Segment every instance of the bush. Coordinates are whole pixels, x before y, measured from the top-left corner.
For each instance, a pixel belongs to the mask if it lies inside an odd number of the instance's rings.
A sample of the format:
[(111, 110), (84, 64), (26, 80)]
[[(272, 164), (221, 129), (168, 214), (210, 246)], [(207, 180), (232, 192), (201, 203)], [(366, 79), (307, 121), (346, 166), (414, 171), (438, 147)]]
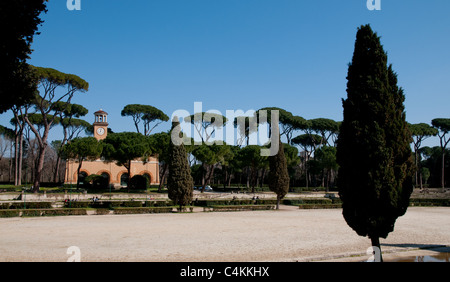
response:
[(38, 217), (42, 215), (43, 214), (43, 210), (39, 209), (29, 209), (25, 210), (22, 210), (22, 215), (20, 216), (25, 217)]
[(43, 212), (43, 216), (56, 216), (75, 215), (87, 215), (87, 211), (86, 209), (76, 208), (71, 208), (69, 209), (58, 209), (46, 210)]
[(110, 210), (105, 208), (98, 208), (100, 209), (96, 209), (95, 214), (98, 215), (102, 215), (109, 214), (110, 212)]
[(146, 201), (144, 205), (146, 207), (163, 207), (172, 206), (174, 205), (172, 201), (157, 200), (155, 201)]
[(92, 190), (102, 190), (107, 189), (109, 184), (109, 180), (108, 178), (103, 176), (104, 175), (91, 174), (85, 178), (85, 182), (84, 187), (89, 189)]
[(410, 199), (410, 206), (442, 206), (447, 207), (445, 206), (450, 206), (450, 199), (428, 199), (424, 198), (422, 199), (416, 198), (412, 198), (414, 199)]
[(82, 201), (67, 201), (69, 202), (65, 202), (64, 205), (65, 208), (86, 208), (90, 207), (91, 203), (92, 202)]
[(273, 210), (275, 207), (275, 205), (221, 205), (219, 206), (210, 206), (204, 207), (204, 211), (245, 211), (264, 210)]
[(51, 209), (52, 207), (52, 202), (18, 202), (14, 203), (10, 203), (12, 204), (8, 207), (11, 209)]
[(342, 208), (342, 205), (340, 204), (301, 204), (303, 205), (299, 205), (299, 209), (327, 209)]
[(96, 207), (100, 207), (101, 206), (102, 208), (113, 209), (121, 206), (122, 202), (120, 201), (102, 201), (98, 203), (97, 202)]
[(4, 209), (6, 210), (0, 210), (0, 218), (15, 217), (21, 216), (20, 215), (20, 211), (18, 210), (10, 210)]
[(140, 201), (125, 201), (120, 205), (123, 207), (142, 207), (142, 202)]
[(147, 189), (149, 185), (149, 181), (148, 178), (142, 175), (136, 175), (132, 177), (130, 181), (130, 189), (137, 190), (145, 190)]
[(158, 213), (168, 213), (172, 212), (172, 207), (139, 207), (135, 208), (131, 207), (120, 207), (114, 209), (114, 214), (139, 214)]

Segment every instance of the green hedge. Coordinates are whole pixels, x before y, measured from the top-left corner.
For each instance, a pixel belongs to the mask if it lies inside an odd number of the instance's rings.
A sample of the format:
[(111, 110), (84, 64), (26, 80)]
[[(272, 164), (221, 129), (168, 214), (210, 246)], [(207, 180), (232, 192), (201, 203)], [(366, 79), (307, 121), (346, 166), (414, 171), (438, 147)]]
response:
[(441, 206), (446, 207), (450, 206), (450, 199), (439, 199), (413, 198), (414, 199), (410, 199), (410, 206)]
[(174, 206), (174, 205), (173, 201), (169, 200), (153, 200), (151, 201), (146, 201), (144, 205), (146, 207), (165, 207)]
[(231, 205), (235, 206), (242, 205), (272, 205), (276, 204), (276, 200), (274, 199), (260, 199), (256, 200), (248, 199), (218, 199), (216, 200), (200, 200), (192, 201), (193, 205), (202, 207), (223, 206), (227, 206)]
[(303, 205), (299, 205), (299, 209), (331, 209), (340, 208), (343, 206), (340, 204), (301, 204)]
[(16, 217), (20, 216), (20, 211), (18, 210), (13, 210), (3, 209), (5, 210), (0, 210), (0, 218), (12, 217)]
[(245, 211), (264, 210), (271, 210), (275, 209), (275, 205), (222, 205), (220, 206), (210, 206), (204, 207), (204, 211)]
[(38, 209), (22, 210), (22, 217), (43, 216), (59, 216), (78, 215), (87, 215), (87, 213), (86, 209), (83, 209), (75, 208), (73, 209)]
[(67, 201), (69, 202), (65, 202), (64, 205), (65, 208), (87, 208), (92, 207), (92, 202), (86, 201)]
[(44, 210), (43, 216), (54, 216), (73, 215), (87, 215), (87, 211), (86, 209), (76, 208), (70, 209), (60, 209)]
[(168, 213), (172, 212), (173, 207), (119, 207), (114, 209), (114, 214), (139, 214), (158, 213)]
[(67, 202), (63, 205), (67, 208), (96, 208), (113, 209), (119, 207), (141, 207), (143, 206), (143, 202), (139, 200), (131, 201), (104, 201), (100, 200), (95, 202), (93, 201), (73, 201)]
[(52, 202), (16, 202), (14, 203), (2, 203), (0, 207), (2, 209), (51, 209), (52, 207)]
[(101, 215), (110, 214), (110, 209), (104, 208), (98, 208), (100, 209), (96, 209), (95, 212), (96, 215)]

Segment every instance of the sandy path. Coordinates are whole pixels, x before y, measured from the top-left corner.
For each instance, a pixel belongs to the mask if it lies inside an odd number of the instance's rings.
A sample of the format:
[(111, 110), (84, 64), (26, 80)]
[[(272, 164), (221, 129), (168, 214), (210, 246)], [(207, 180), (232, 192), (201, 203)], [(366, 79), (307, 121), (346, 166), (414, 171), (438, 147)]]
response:
[[(294, 207), (283, 206), (281, 211), (260, 211), (248, 212), (173, 214), (82, 216), (28, 218), (0, 218), (0, 261), (55, 261), (64, 262), (71, 256), (66, 253), (69, 246), (77, 246), (81, 252), (81, 261), (152, 261), (215, 261), (219, 262), (250, 261), (303, 261), (361, 254), (365, 254), (370, 244), (368, 239), (359, 236), (347, 226), (341, 214), (342, 210), (300, 210)], [(381, 240), (383, 252), (391, 252), (428, 245), (450, 245), (450, 208), (410, 208), (406, 215), (397, 220), (395, 231), (385, 240)]]

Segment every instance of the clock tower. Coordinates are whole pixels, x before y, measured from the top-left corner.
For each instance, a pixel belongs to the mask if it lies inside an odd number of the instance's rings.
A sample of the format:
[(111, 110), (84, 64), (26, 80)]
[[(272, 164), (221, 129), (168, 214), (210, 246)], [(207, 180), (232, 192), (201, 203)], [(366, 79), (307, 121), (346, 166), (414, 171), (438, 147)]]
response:
[(98, 140), (102, 140), (106, 138), (107, 134), (108, 123), (107, 122), (107, 116), (108, 114), (104, 111), (100, 109), (100, 110), (94, 113), (95, 117), (95, 122), (93, 123), (94, 131), (94, 137)]

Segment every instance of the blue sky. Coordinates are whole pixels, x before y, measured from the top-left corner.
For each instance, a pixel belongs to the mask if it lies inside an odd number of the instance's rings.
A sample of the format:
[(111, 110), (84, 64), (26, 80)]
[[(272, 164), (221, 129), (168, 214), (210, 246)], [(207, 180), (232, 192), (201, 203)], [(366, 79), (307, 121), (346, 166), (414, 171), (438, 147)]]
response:
[[(68, 11), (65, 0), (49, 0), (47, 15), (43, 15), (44, 23), (34, 41), (30, 64), (53, 68), (78, 75), (91, 84), (88, 93), (80, 93), (72, 100), (90, 109), (86, 120), (93, 121), (93, 113), (101, 108), (108, 112), (110, 127), (115, 131), (134, 131), (132, 119), (119, 116), (124, 105), (135, 103), (153, 105), (169, 115), (181, 108), (193, 113), (195, 102), (203, 102), (203, 111), (215, 109), (225, 114), (226, 110), (256, 110), (263, 107), (276, 106), (308, 119), (321, 117), (342, 120), (341, 99), (346, 97), (346, 77), (348, 65), (352, 57), (357, 26), (369, 23), (381, 37), (382, 43), (399, 78), (399, 85), (405, 89), (407, 120), (412, 123), (430, 123), (433, 118), (449, 116), (450, 94), (450, 16), (450, 0), (381, 0), (381, 11), (368, 11), (365, 0), (191, 0), (81, 0), (82, 11)], [(6, 126), (11, 116), (7, 113), (0, 116), (0, 122)], [(157, 131), (168, 130), (169, 123), (158, 126)], [(54, 138), (58, 138), (60, 129), (53, 128)], [(431, 145), (439, 145), (433, 137)]]

